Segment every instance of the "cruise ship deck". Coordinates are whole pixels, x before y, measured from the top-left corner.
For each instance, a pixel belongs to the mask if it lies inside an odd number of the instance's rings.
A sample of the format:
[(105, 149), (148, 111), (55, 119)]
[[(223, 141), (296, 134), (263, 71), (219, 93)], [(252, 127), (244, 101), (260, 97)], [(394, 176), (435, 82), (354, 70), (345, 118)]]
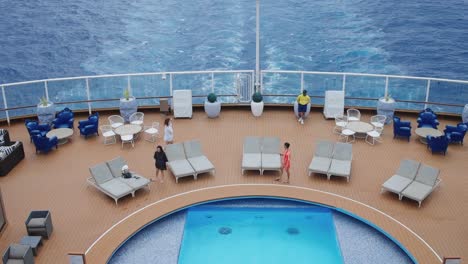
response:
[[(86, 178), (90, 176), (88, 168), (98, 163), (120, 156), (128, 161), (130, 169), (148, 178), (155, 176), (153, 156), (155, 145), (140, 138), (133, 148), (127, 144), (122, 150), (120, 143), (104, 146), (102, 136), (83, 139), (76, 128), (77, 120), (86, 119), (85, 115), (75, 116), (75, 132), (70, 142), (47, 154), (35, 154), (34, 144), (30, 143), (28, 133), (21, 119), (13, 122), (9, 128), (5, 123), (1, 127), (9, 130), (11, 140), (23, 141), (26, 157), (6, 177), (0, 177), (0, 184), (8, 223), (1, 235), (0, 247), (3, 252), (10, 243), (18, 242), (26, 233), (25, 222), (30, 210), (50, 210), (54, 227), (51, 237), (42, 244), (35, 263), (67, 263), (67, 253), (86, 253), (87, 263), (105, 263), (120, 244), (129, 236), (147, 223), (172, 211), (201, 202), (231, 197), (252, 196), (268, 196), (292, 198), (324, 204), (345, 210), (370, 222), (383, 230), (395, 239), (414, 256), (418, 263), (441, 263), (440, 256), (457, 256), (467, 259), (468, 237), (468, 198), (467, 193), (468, 179), (464, 174), (468, 169), (468, 148), (458, 145), (451, 145), (446, 155), (432, 154), (414, 133), (416, 114), (397, 114), (413, 123), (413, 135), (409, 143), (404, 139), (393, 139), (392, 126), (386, 125), (383, 136), (383, 142), (372, 146), (359, 139), (353, 144), (353, 162), (350, 182), (335, 176), (329, 182), (324, 175), (307, 176), (307, 168), (311, 160), (317, 139), (338, 140), (338, 135), (333, 134), (334, 121), (324, 119), (319, 109), (314, 109), (304, 125), (297, 122), (291, 108), (267, 107), (260, 118), (253, 117), (249, 109), (240, 107), (223, 108), (220, 118), (209, 119), (202, 110), (196, 110), (192, 119), (176, 119), (174, 123), (175, 141), (180, 142), (192, 139), (200, 139), (206, 156), (212, 161), (217, 173), (199, 175), (198, 180), (188, 177), (181, 179), (177, 184), (171, 173), (167, 171), (164, 183), (152, 182), (150, 190), (144, 189), (137, 192), (133, 199), (130, 195), (119, 200), (118, 205), (110, 198), (86, 183)], [(274, 182), (277, 172), (265, 172), (265, 176), (253, 171), (241, 174), (242, 145), (245, 136), (276, 136), (291, 143), (292, 159), (290, 185)], [(400, 202), (397, 195), (386, 192), (381, 194), (380, 187), (383, 182), (395, 173), (401, 160), (406, 158), (417, 160), (440, 169), (441, 185), (418, 207), (417, 202), (405, 198)], [(145, 114), (145, 124), (157, 121), (162, 124), (165, 117), (156, 110), (146, 109)], [(439, 117), (442, 126), (459, 123), (458, 119), (450, 117)], [(109, 113), (100, 112), (100, 124), (106, 124)], [(362, 120), (370, 120), (371, 111), (362, 115)], [(156, 144), (163, 144), (161, 137)]]

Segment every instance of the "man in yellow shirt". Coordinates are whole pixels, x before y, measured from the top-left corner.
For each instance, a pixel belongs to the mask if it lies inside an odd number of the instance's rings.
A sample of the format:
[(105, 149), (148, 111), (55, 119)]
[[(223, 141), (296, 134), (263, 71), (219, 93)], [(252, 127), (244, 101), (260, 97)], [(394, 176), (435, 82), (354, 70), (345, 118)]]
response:
[(303, 117), (304, 117), (306, 112), (307, 112), (307, 106), (310, 102), (310, 98), (307, 94), (307, 90), (303, 90), (302, 94), (301, 94), (297, 97), (298, 107), (298, 113), (299, 117), (298, 122), (301, 122), (299, 123), (304, 124)]

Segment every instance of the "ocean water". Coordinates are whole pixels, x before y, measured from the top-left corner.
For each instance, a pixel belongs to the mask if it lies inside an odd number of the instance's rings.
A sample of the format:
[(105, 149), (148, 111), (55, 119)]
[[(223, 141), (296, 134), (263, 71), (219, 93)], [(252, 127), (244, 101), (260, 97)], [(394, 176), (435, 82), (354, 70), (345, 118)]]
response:
[[(70, 76), (153, 71), (223, 69), (255, 69), (255, 0), (197, 0), (188, 2), (180, 0), (144, 0), (100, 1), (78, 0), (74, 1), (40, 0), (35, 1), (21, 0), (12, 1), (0, 0), (0, 83)], [(261, 64), (264, 69), (364, 72), (371, 73), (395, 74), (463, 79), (468, 79), (468, 32), (465, 27), (468, 23), (468, 2), (464, 0), (439, 1), (435, 0), (398, 1), (326, 0), (311, 1), (301, 0), (262, 0), (261, 5)]]

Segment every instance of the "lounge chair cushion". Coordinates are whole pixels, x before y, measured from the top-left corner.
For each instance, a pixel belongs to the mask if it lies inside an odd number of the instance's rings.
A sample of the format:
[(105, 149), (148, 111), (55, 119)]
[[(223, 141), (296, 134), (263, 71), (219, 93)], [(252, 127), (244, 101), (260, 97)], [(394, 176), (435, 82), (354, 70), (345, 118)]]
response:
[(166, 146), (165, 152), (167, 157), (169, 161), (181, 160), (185, 160), (186, 158), (184, 148), (182, 143), (177, 143), (175, 144), (170, 144)]
[(187, 141), (183, 143), (184, 148), (187, 159), (202, 156), (204, 156), (202, 152), (202, 150), (200, 142), (198, 140), (194, 140), (192, 141)]
[(326, 174), (328, 171), (330, 167), (332, 159), (326, 157), (314, 156), (309, 166), (309, 170), (315, 172), (322, 173)]
[[(11, 244), (9, 248), (10, 249), (8, 257), (14, 259), (20, 259), (20, 261), (22, 261), (24, 255), (25, 255), (29, 248), (29, 246), (25, 245), (15, 244)], [(24, 263), (23, 262), (19, 262), (22, 263)]]
[(176, 160), (168, 162), (168, 164), (170, 168), (174, 175), (174, 176), (179, 177), (190, 175), (194, 175), (195, 173), (194, 169), (192, 167), (188, 161), (189, 160), (184, 159), (182, 160)]
[(43, 227), (45, 226), (46, 218), (31, 218), (28, 223), (27, 226), (30, 227)]
[(421, 201), (425, 199), (431, 192), (433, 188), (434, 187), (424, 184), (414, 181), (408, 187), (403, 190), (402, 195), (417, 201)]
[(243, 155), (242, 164), (242, 168), (245, 169), (260, 169), (262, 165), (261, 154), (259, 153), (244, 153)]
[(106, 162), (114, 178), (115, 177), (121, 177), (122, 175), (122, 167), (125, 165), (127, 165), (127, 162), (120, 156), (116, 158)]
[(244, 140), (243, 153), (261, 153), (261, 141), (262, 141), (260, 137), (246, 137)]
[(280, 147), (281, 143), (279, 138), (277, 137), (265, 137), (263, 138), (262, 147), (262, 151), (260, 152), (267, 154), (279, 154), (280, 152)]
[(425, 184), (429, 186), (433, 186), (436, 184), (439, 173), (439, 170), (435, 168), (422, 164), (414, 181)]
[(281, 169), (281, 159), (279, 154), (274, 154), (262, 153), (261, 156), (261, 165), (262, 169), (270, 170), (275, 169)]
[(90, 171), (93, 177), (98, 185), (102, 184), (114, 178), (110, 170), (106, 164), (102, 163), (100, 164), (98, 164), (93, 167), (90, 168)]
[(351, 161), (347, 160), (339, 160), (333, 159), (331, 163), (330, 168), (328, 172), (329, 175), (342, 176), (349, 176), (351, 171)]
[(132, 174), (132, 178), (120, 178), (119, 180), (128, 185), (133, 189), (136, 190), (140, 189), (146, 186), (150, 183), (150, 180), (142, 176), (136, 174)]
[(336, 160), (351, 161), (352, 157), (352, 145), (348, 143), (344, 143), (338, 142), (334, 144), (336, 145), (335, 146), (333, 155), (333, 159)]
[(204, 172), (212, 170), (214, 170), (214, 167), (212, 163), (204, 156), (200, 156), (196, 157), (188, 158), (188, 160), (190, 164), (196, 172)]
[(420, 163), (416, 161), (412, 160), (402, 160), (400, 164), (400, 166), (397, 172), (396, 171), (396, 175), (401, 175), (399, 176), (403, 177), (413, 180), (416, 175), (417, 174)]
[(130, 186), (122, 182), (118, 179), (113, 179), (99, 185), (101, 188), (115, 197), (120, 197), (132, 192), (133, 190)]
[(334, 146), (334, 142), (322, 140), (321, 140), (317, 142), (314, 156), (317, 157), (317, 156), (322, 157), (326, 157), (331, 158), (333, 153)]
[(402, 192), (412, 181), (412, 180), (402, 176), (398, 175), (394, 175), (386, 181), (382, 186), (385, 189), (398, 194)]
[(24, 262), (21, 256), (21, 259), (8, 259), (6, 263), (7, 264), (24, 264)]

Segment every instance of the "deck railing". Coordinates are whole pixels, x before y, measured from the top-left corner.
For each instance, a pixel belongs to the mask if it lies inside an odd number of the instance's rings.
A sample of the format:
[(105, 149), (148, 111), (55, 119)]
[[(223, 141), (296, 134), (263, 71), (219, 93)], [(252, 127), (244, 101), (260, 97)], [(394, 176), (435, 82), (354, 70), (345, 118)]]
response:
[[(209, 92), (215, 92), (223, 103), (236, 104), (249, 102), (254, 85), (254, 70), (220, 70), (216, 71), (159, 72), (103, 75), (48, 79), (4, 84), (0, 84), (3, 99), (0, 103), (0, 119), (17, 118), (34, 114), (40, 97), (45, 97), (56, 104), (58, 110), (66, 105), (74, 110), (93, 110), (105, 108), (118, 108), (119, 101), (125, 89), (129, 89), (132, 95), (136, 97), (140, 106), (152, 106), (159, 105), (159, 98), (171, 98), (173, 90), (184, 89), (192, 89), (195, 103), (202, 103)], [(302, 90), (307, 89), (315, 105), (323, 105), (325, 90), (345, 90), (345, 106), (375, 107), (377, 99), (389, 95), (396, 100), (398, 109), (415, 110), (431, 107), (440, 112), (456, 114), (461, 113), (463, 107), (468, 101), (468, 81), (435, 78), (374, 74), (304, 71), (263, 70), (260, 77), (261, 87), (265, 102), (270, 104), (281, 103), (292, 103), (294, 99)]]

